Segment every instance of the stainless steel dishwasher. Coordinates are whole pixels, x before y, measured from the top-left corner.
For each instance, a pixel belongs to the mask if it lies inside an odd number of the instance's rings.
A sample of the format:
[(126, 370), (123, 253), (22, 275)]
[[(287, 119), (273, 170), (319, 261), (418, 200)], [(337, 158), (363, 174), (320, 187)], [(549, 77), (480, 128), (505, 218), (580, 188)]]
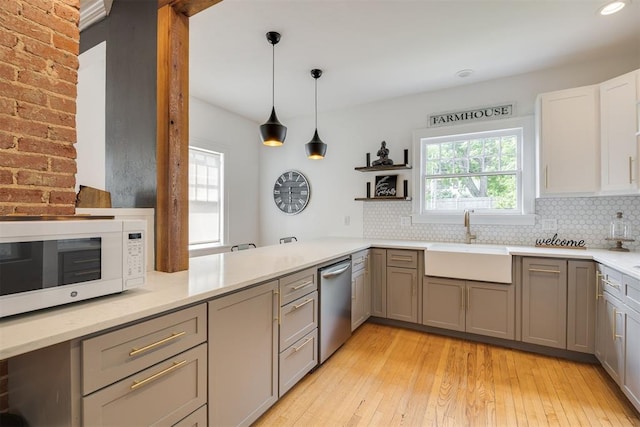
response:
[(338, 349), (351, 335), (351, 262), (349, 258), (323, 268), (319, 269), (320, 283), (320, 324), (319, 331), (320, 339), (319, 354), (321, 364)]

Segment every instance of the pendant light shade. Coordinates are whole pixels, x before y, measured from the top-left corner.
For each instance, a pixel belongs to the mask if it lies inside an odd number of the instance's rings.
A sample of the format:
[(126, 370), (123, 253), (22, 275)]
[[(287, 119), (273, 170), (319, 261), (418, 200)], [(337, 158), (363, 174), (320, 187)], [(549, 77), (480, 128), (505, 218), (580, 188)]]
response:
[(320, 138), (318, 134), (317, 125), (317, 80), (322, 76), (322, 70), (318, 69), (311, 70), (311, 75), (315, 80), (315, 131), (313, 136), (311, 140), (305, 146), (306, 154), (309, 159), (322, 159), (325, 157), (327, 146)]
[(275, 110), (275, 45), (280, 41), (281, 35), (277, 32), (269, 32), (265, 34), (267, 39), (272, 46), (272, 109), (270, 117), (265, 123), (260, 126), (260, 133), (264, 145), (271, 146), (282, 146), (286, 137), (287, 128), (279, 122)]

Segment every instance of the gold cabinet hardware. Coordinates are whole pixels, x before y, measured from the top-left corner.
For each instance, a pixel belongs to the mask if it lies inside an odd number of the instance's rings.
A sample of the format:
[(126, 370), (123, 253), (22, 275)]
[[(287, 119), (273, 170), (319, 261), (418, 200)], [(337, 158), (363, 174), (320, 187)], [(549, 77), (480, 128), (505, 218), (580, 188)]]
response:
[(174, 362), (171, 366), (157, 373), (152, 375), (149, 377), (142, 380), (134, 380), (133, 384), (130, 387), (131, 390), (134, 390), (147, 384), (183, 366), (187, 363), (187, 360), (183, 360), (179, 362)]
[(470, 289), (471, 288), (467, 287), (467, 312), (471, 307), (471, 303), (470, 305), (471, 300), (470, 295)]
[(464, 310), (465, 308), (465, 292), (464, 294), (465, 289), (464, 286), (460, 288), (461, 292), (461, 302), (460, 306), (461, 310)]
[(595, 282), (596, 301), (603, 296), (600, 292), (600, 283), (602, 276), (602, 274), (598, 271), (596, 271), (596, 284)]
[(291, 287), (292, 290), (297, 290), (301, 289), (305, 287), (313, 284), (313, 280), (309, 280), (311, 281), (307, 281), (297, 286)]
[(167, 343), (179, 338), (185, 335), (187, 333), (184, 331), (177, 333), (172, 333), (170, 336), (153, 343), (145, 346), (141, 348), (134, 348), (129, 352), (129, 356), (133, 357)]
[(528, 271), (531, 272), (549, 273), (560, 274), (560, 271), (556, 270), (540, 269), (533, 268), (529, 268)]
[(309, 303), (315, 300), (312, 298), (310, 298), (301, 303), (293, 306), (293, 309), (296, 310)]
[(413, 258), (410, 256), (406, 256), (392, 255), (391, 258), (392, 261), (411, 262), (413, 261)]
[(313, 340), (313, 339), (314, 338), (310, 337), (297, 347), (293, 347), (293, 351), (296, 352), (297, 352), (301, 349), (307, 344)]

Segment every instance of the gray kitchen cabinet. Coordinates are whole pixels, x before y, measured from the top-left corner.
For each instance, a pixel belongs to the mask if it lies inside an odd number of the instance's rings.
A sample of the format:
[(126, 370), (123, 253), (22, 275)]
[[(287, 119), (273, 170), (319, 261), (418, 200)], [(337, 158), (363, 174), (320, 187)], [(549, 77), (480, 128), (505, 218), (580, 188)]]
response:
[(638, 411), (640, 411), (640, 313), (627, 306), (624, 318), (624, 333), (623, 354), (624, 368), (622, 374), (621, 386), (623, 391)]
[(314, 267), (279, 278), (280, 312), (279, 317), (279, 380), (278, 397), (282, 396), (302, 378), (318, 364), (318, 341), (319, 301), (317, 287), (317, 269)]
[(386, 287), (387, 283), (387, 249), (372, 248), (370, 253), (371, 283), (371, 316), (383, 317), (383, 318), (387, 316), (387, 291)]
[(522, 280), (522, 341), (524, 342), (565, 349), (567, 342), (567, 261), (563, 260), (547, 258), (533, 258), (523, 257)]
[(352, 332), (356, 329), (368, 319), (371, 314), (371, 293), (370, 256), (370, 250), (365, 250), (352, 255), (352, 308), (351, 317)]
[(614, 381), (620, 385), (621, 381), (621, 370), (624, 366), (623, 362), (624, 342), (624, 313), (621, 301), (605, 291), (603, 298), (604, 300), (604, 320), (602, 356), (600, 360), (604, 368)]
[(441, 328), (507, 339), (515, 339), (515, 293), (513, 285), (505, 284), (498, 284), (432, 277), (427, 277), (424, 283), (423, 298), (423, 324)]
[(185, 419), (206, 407), (208, 386), (206, 305), (201, 304), (83, 339), (65, 342), (21, 355), (10, 359), (11, 380), (9, 384), (12, 407), (26, 416), (30, 425), (178, 425)]
[(209, 424), (229, 426), (249, 425), (253, 422), (278, 400), (278, 348), (279, 290), (278, 281), (271, 281), (209, 302), (209, 342), (213, 343), (209, 350)]
[(418, 323), (418, 280), (417, 269), (413, 268), (406, 268), (387, 266), (387, 318), (405, 321), (414, 323)]
[(596, 304), (596, 284), (595, 265), (592, 261), (574, 260), (568, 260), (567, 283), (567, 344), (566, 348), (569, 350), (593, 354), (595, 350)]

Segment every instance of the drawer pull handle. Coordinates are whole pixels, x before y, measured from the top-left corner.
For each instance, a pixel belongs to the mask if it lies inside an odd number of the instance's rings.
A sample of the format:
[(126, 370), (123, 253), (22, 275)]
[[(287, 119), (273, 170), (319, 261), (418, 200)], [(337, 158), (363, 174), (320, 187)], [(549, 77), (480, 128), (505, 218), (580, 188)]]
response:
[(312, 298), (310, 298), (297, 305), (295, 305), (294, 304), (293, 309), (296, 310), (309, 303), (315, 300)]
[(292, 290), (297, 290), (301, 289), (305, 287), (313, 284), (313, 280), (312, 280), (305, 282), (297, 286), (291, 287)]
[(134, 348), (130, 351), (129, 356), (135, 356), (139, 354), (150, 350), (154, 348), (176, 339), (186, 334), (186, 332), (185, 331), (178, 333), (173, 333), (168, 337), (138, 349)]
[(620, 285), (617, 283), (607, 279), (603, 279), (603, 283), (605, 283), (605, 284), (613, 287), (617, 289), (620, 289)]
[(528, 271), (530, 272), (534, 272), (549, 273), (560, 274), (560, 271), (556, 270), (540, 269), (533, 268), (529, 268)]
[(179, 362), (174, 362), (171, 366), (142, 380), (134, 380), (133, 384), (130, 387), (131, 390), (134, 390), (147, 384), (181, 367), (187, 363), (187, 360), (183, 360)]
[(301, 349), (307, 344), (313, 340), (313, 338), (311, 337), (307, 339), (307, 340), (297, 347), (293, 347), (293, 351), (296, 352), (297, 352)]
[(391, 256), (391, 260), (394, 261), (411, 262), (413, 261), (413, 257), (409, 256)]

